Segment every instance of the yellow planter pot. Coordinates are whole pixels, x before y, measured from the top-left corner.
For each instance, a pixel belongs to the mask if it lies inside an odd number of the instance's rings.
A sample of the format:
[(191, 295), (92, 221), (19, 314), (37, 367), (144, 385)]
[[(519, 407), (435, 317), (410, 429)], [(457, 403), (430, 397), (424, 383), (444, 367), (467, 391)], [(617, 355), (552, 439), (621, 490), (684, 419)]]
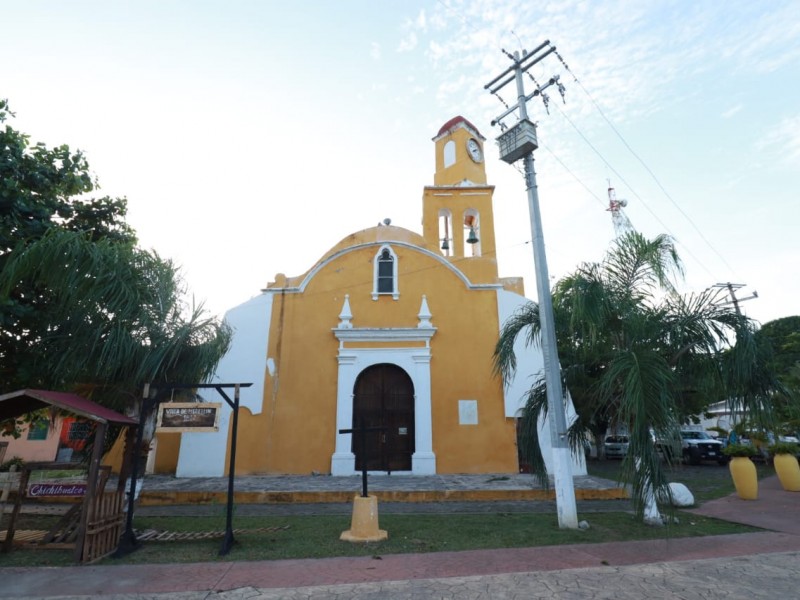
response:
[(758, 496), (758, 482), (756, 468), (753, 462), (747, 457), (733, 457), (729, 465), (729, 468), (733, 479), (737, 494), (741, 499), (748, 500), (756, 500)]
[(784, 490), (794, 492), (800, 491), (800, 465), (796, 457), (790, 454), (776, 454), (774, 458), (774, 466), (781, 484)]

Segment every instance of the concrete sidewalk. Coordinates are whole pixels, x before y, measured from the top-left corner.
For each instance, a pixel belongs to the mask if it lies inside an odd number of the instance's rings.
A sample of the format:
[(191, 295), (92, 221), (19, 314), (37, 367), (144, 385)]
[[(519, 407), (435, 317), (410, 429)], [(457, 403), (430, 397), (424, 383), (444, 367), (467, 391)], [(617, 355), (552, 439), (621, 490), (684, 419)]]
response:
[[(404, 474), (370, 474), (368, 478), (369, 493), (378, 497), (380, 502), (512, 501), (552, 500), (555, 496), (553, 485), (546, 489), (531, 474), (470, 474), (411, 476)], [(349, 503), (362, 486), (360, 474), (346, 477), (285, 475), (257, 475), (235, 477), (234, 499), (237, 505), (248, 504)], [(221, 504), (227, 501), (228, 477), (200, 478), (177, 478), (167, 475), (146, 475), (139, 498), (139, 506), (150, 506), (184, 504)], [(616, 482), (592, 476), (574, 477), (577, 500), (624, 499), (629, 495)]]
[[(797, 585), (797, 566), (800, 562), (800, 536), (774, 532), (716, 536), (713, 541), (687, 538), (615, 543), (382, 556), (378, 559), (370, 557), (244, 562), (39, 568), (1, 568), (0, 596), (18, 598), (92, 597), (139, 598), (153, 597), (160, 594), (193, 593), (190, 597), (208, 597), (210, 592), (232, 598), (273, 597), (356, 597), (362, 584), (367, 584), (364, 590), (372, 590), (384, 582), (407, 582), (471, 578), (473, 584), (481, 587), (480, 577), (502, 574), (539, 573), (569, 569), (579, 569), (572, 576), (580, 579), (580, 569), (598, 570), (612, 577), (620, 571), (618, 567), (721, 558), (732, 559), (745, 557), (748, 562), (759, 561), (774, 562), (768, 555), (785, 552), (791, 566), (793, 586)], [(621, 597), (612, 590), (623, 591), (625, 586), (611, 578), (605, 587), (610, 597)], [(443, 581), (439, 585), (447, 589), (448, 583)], [(376, 595), (367, 597), (384, 598), (390, 596)], [(297, 588), (315, 588), (290, 592)], [(342, 586), (349, 591), (342, 596)]]
[(776, 476), (760, 481), (759, 500), (747, 502), (731, 496), (706, 503), (695, 513), (773, 529), (768, 531), (703, 538), (674, 538), (645, 541), (367, 557), (247, 562), (0, 569), (0, 597), (29, 598), (222, 598), (470, 598), (523, 597), (618, 598), (797, 597), (800, 534), (796, 520), (800, 510), (800, 495), (781, 491)]

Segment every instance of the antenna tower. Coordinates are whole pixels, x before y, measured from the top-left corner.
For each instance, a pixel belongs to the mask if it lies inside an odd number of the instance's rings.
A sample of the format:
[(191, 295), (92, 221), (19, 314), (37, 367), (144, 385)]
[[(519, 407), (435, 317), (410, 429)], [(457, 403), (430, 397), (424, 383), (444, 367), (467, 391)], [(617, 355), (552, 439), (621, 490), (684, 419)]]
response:
[(609, 181), (608, 193), (609, 205), (606, 210), (611, 213), (612, 221), (615, 233), (615, 237), (620, 237), (625, 234), (636, 230), (622, 209), (628, 205), (627, 200), (623, 199), (617, 199), (616, 192)]

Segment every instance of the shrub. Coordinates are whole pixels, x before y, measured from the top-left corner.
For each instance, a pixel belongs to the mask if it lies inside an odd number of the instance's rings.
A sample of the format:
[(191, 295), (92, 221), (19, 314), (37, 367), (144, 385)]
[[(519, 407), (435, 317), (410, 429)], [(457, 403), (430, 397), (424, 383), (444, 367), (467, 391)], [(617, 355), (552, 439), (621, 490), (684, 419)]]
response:
[(755, 455), (757, 451), (754, 447), (750, 445), (738, 444), (730, 444), (721, 451), (725, 454), (732, 457), (751, 457)]
[(9, 472), (11, 465), (17, 465), (17, 470), (21, 470), (24, 464), (24, 460), (19, 456), (15, 456), (10, 459), (0, 464), (0, 472)]
[(787, 442), (778, 442), (768, 447), (768, 449), (771, 456), (778, 454), (782, 454), (797, 455), (800, 451), (800, 445), (795, 443)]

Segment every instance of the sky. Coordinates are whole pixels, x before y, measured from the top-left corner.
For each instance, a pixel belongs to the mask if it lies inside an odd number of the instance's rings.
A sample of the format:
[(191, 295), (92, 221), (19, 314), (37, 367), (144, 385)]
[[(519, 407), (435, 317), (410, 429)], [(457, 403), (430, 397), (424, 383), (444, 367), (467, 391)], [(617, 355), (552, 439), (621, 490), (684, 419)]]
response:
[[(10, 125), (49, 145), (66, 144), (85, 152), (104, 194), (128, 198), (128, 221), (137, 231), (141, 245), (180, 265), (191, 296), (216, 316), (258, 294), (280, 272), (292, 277), (304, 273), (343, 237), (391, 217), (393, 224), (421, 233), (422, 187), (433, 184), (434, 137), (446, 120), (462, 114), (485, 135), (487, 178), (496, 187), (494, 211), (500, 276), (524, 276), (527, 296), (536, 298), (525, 184), (517, 168), (500, 161), (494, 141), (501, 131), (490, 123), (506, 108), (483, 87), (511, 64), (504, 51), (532, 50), (547, 39), (558, 50), (529, 71), (540, 83), (557, 74), (565, 87), (565, 103), (552, 88), (549, 112), (537, 97), (527, 106), (541, 142), (535, 158), (549, 272), (557, 280), (582, 262), (600, 261), (614, 237), (606, 190), (611, 182), (633, 227), (648, 237), (664, 233), (674, 237), (686, 271), (678, 290), (695, 293), (720, 282), (741, 284), (742, 311), (761, 323), (800, 313), (800, 215), (800, 4), (795, 0), (476, 1), (444, 0), (152, 1), (0, 0), (0, 94), (16, 114)], [(510, 86), (499, 93), (508, 104), (516, 102)]]

